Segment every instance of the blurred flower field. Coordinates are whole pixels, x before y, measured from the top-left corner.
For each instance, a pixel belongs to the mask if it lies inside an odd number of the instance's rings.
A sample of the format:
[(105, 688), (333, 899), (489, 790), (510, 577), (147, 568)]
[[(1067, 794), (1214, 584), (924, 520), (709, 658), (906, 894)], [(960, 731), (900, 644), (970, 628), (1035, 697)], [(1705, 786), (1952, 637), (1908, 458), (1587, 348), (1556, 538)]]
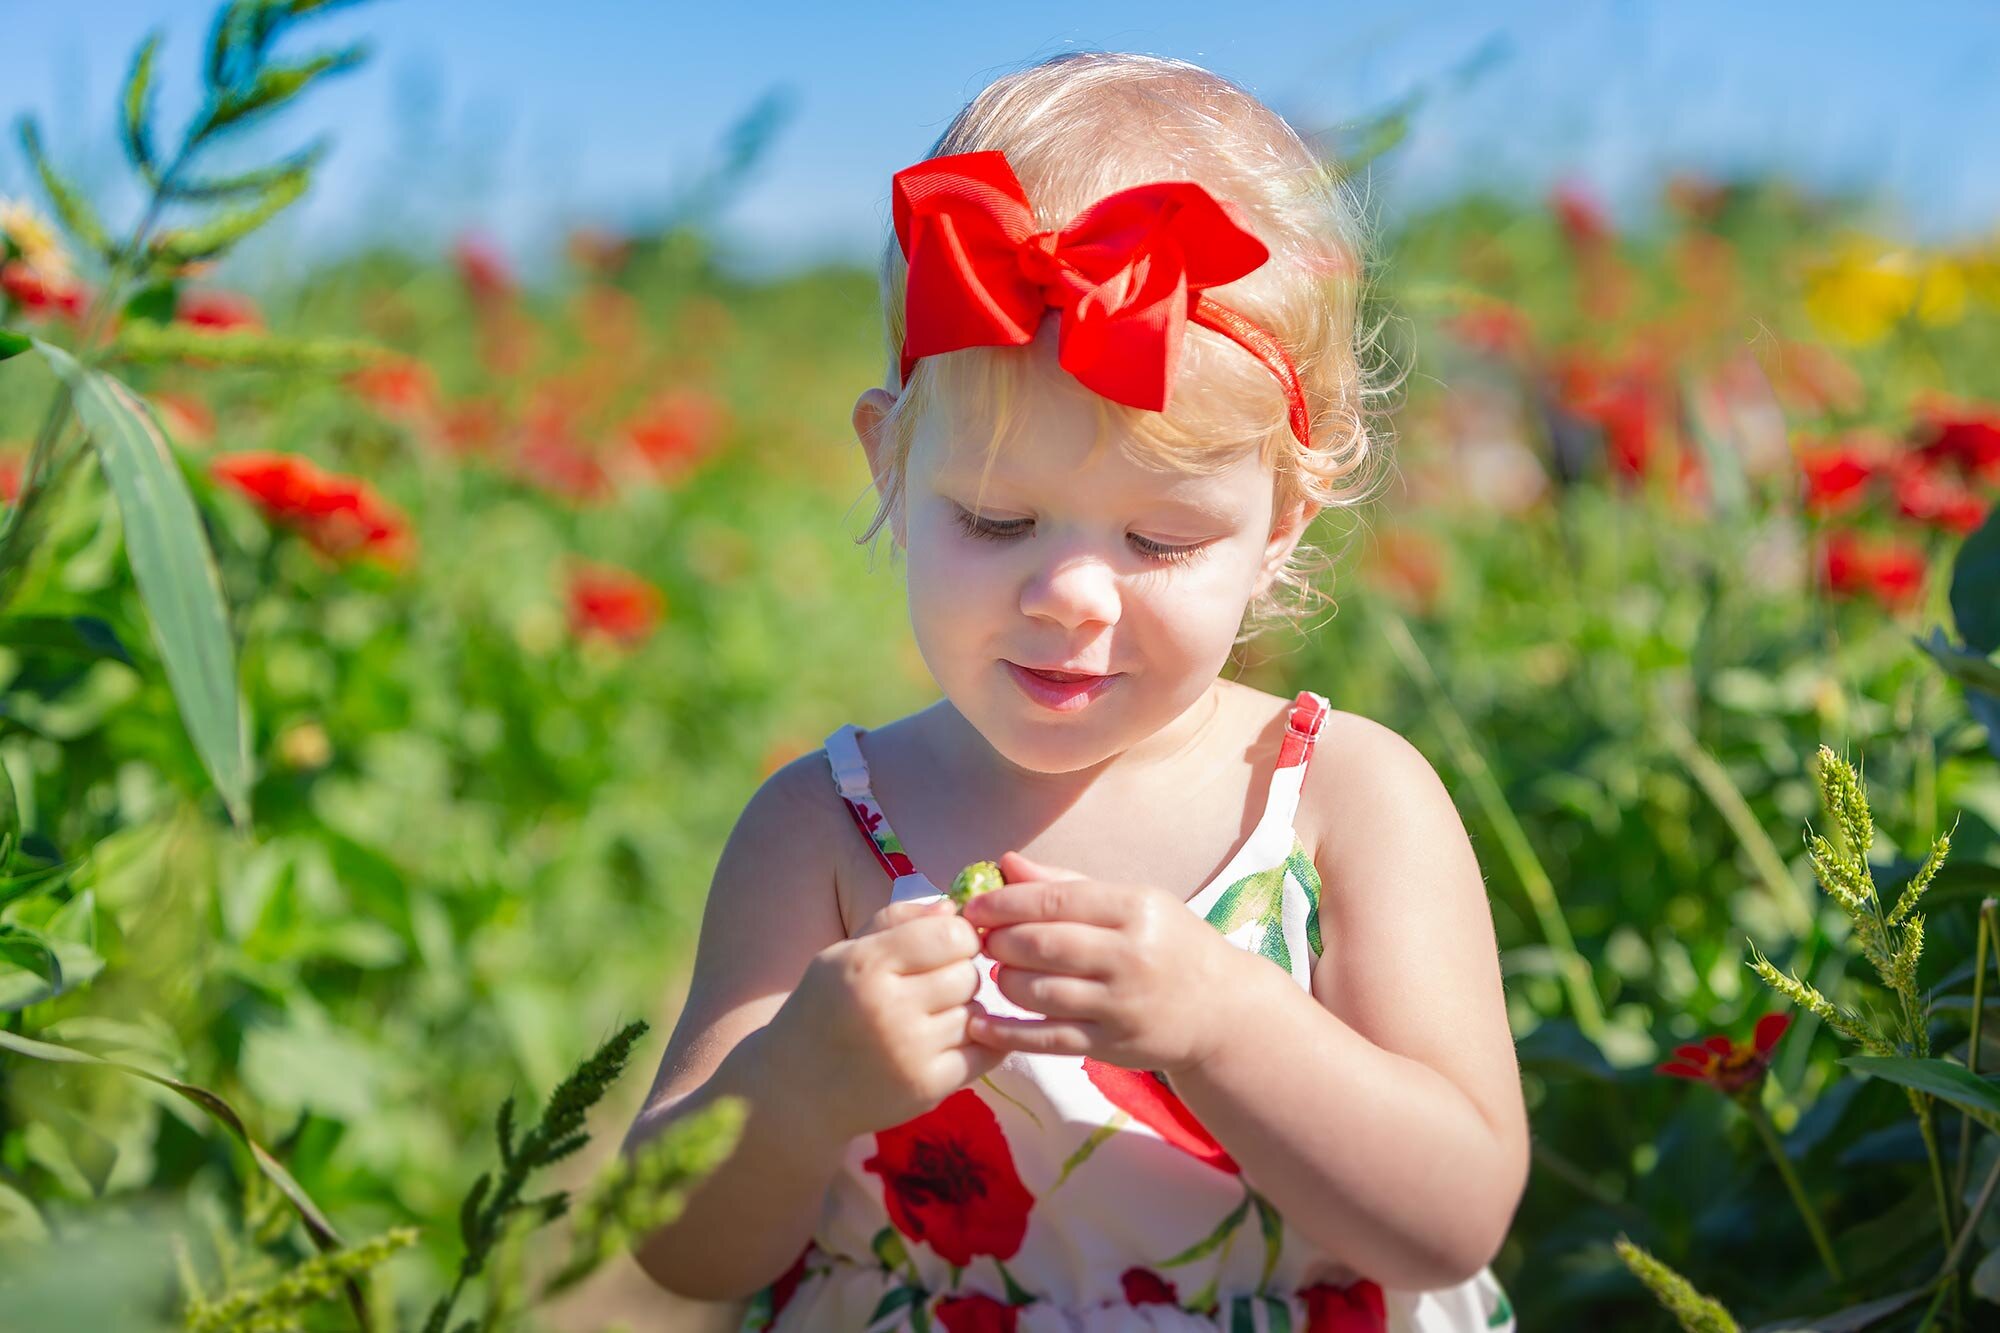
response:
[[(499, 1106), (570, 1108), (568, 1076), (623, 1029), (634, 1070), (598, 1065), (588, 1148), (551, 1137), (550, 1182), (577, 1189), (607, 1168), (676, 1010), (716, 853), (756, 783), (843, 721), (893, 717), (935, 697), (909, 636), (897, 571), (856, 546), (868, 478), (847, 413), (884, 364), (873, 274), (828, 268), (757, 286), (729, 278), (698, 229), (631, 235), (579, 224), (548, 282), (475, 233), (435, 256), (372, 250), (249, 293), (164, 244), (98, 247), (62, 190), (0, 203), (0, 706), (0, 759), (12, 811), (0, 833), (0, 1285), (52, 1327), (231, 1327), (215, 1295), (264, 1283), (333, 1245), (242, 1141), (253, 1139), (344, 1238), (394, 1237), (272, 1327), (413, 1327), (505, 1219), (460, 1206), (508, 1145)], [(1986, 1327), (2000, 1298), (2000, 1093), (1985, 1077), (2000, 1044), (1981, 1032), (2000, 888), (2000, 237), (1925, 248), (1879, 234), (1859, 202), (1805, 197), (1782, 181), (1665, 180), (1653, 222), (1622, 233), (1581, 187), (1526, 204), (1472, 196), (1396, 221), (1384, 237), (1373, 298), (1404, 381), (1394, 422), (1398, 483), (1373, 511), (1320, 519), (1344, 545), (1325, 623), (1245, 650), (1240, 678), (1285, 696), (1307, 686), (1411, 736), (1447, 779), (1486, 870), (1536, 1140), (1535, 1177), (1496, 1270), (1527, 1328), (1719, 1328), (1864, 1310), (1839, 1328)], [(156, 425), (197, 511), (235, 651), (220, 713), (188, 703), (218, 676), (180, 677), (161, 602), (114, 464), (66, 467), (120, 422)], [(614, 1255), (592, 1299), (491, 1313), (486, 1327), (656, 1327), (668, 1305)], [(52, 1059), (75, 1050), (206, 1090), (242, 1123), (155, 1079)], [(104, 373), (151, 406), (91, 417)], [(239, 690), (242, 789), (231, 791), (228, 718)], [(267, 51), (247, 47), (239, 86), (261, 88)], [(487, 1306), (520, 1276), (496, 1261)], [(112, 1220), (152, 1219), (116, 1245)]]

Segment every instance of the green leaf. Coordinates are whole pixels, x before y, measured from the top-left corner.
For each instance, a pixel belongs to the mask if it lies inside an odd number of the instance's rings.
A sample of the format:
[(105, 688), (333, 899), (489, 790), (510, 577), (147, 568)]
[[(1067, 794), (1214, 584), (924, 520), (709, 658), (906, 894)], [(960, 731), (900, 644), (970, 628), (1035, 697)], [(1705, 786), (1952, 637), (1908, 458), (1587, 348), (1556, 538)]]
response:
[(1930, 639), (1912, 639), (1916, 644), (1935, 659), (1946, 672), (1969, 688), (1982, 689), (1990, 693), (2000, 694), (2000, 662), (1993, 661), (1987, 653), (1974, 652), (1964, 647), (1950, 643), (1939, 628), (1933, 627)]
[(883, 1320), (914, 1303), (925, 1299), (927, 1294), (922, 1289), (908, 1286), (900, 1286), (886, 1293), (867, 1319), (865, 1327), (872, 1329)]
[(15, 977), (0, 975), (0, 1012), (15, 1011), (57, 996), (66, 989), (62, 966), (53, 944), (39, 932), (11, 923), (0, 923), (0, 961), (40, 979), (42, 984), (14, 986)]
[(1193, 1261), (1219, 1248), (1243, 1221), (1251, 1205), (1251, 1197), (1247, 1192), (1244, 1200), (1222, 1220), (1208, 1236), (1175, 1256), (1158, 1262), (1155, 1266), (1159, 1268), (1176, 1267)]
[(199, 226), (164, 232), (154, 238), (151, 248), (154, 263), (175, 268), (217, 256), (303, 196), (309, 181), (308, 174), (302, 170), (281, 174), (265, 190), (262, 198), (248, 207), (220, 215)]
[(115, 378), (82, 367), (63, 350), (37, 340), (36, 347), (69, 388), (121, 512), (130, 566), (153, 623), (164, 666), (188, 733), (237, 824), (249, 819), (250, 764), (233, 645), (219, 575), (197, 510), (169, 443), (145, 403)]
[(482, 1172), (463, 1200), (460, 1211), (461, 1236), (464, 1247), (470, 1252), (478, 1249), (480, 1209), (492, 1181), (491, 1172)]
[(219, 92), (230, 80), (242, 22), (246, 14), (255, 4), (257, 0), (230, 0), (217, 11), (211, 27), (204, 77), (211, 90)]
[(1981, 527), (1968, 536), (1960, 547), (1955, 560), (1949, 598), (1961, 639), (1984, 655), (2000, 651), (2000, 505), (1995, 505), (1988, 513)]
[(171, 322), (177, 308), (177, 283), (171, 280), (162, 280), (148, 284), (137, 291), (126, 303), (123, 313), (126, 321), (144, 321), (163, 326)]
[(1866, 1056), (1843, 1057), (1840, 1062), (1856, 1071), (1928, 1093), (1956, 1106), (1990, 1126), (2000, 1122), (2000, 1087), (1959, 1064), (1934, 1058)]
[(238, 129), (281, 108), (318, 79), (355, 68), (366, 60), (369, 52), (365, 44), (357, 44), (337, 51), (325, 52), (297, 64), (269, 66), (260, 70), (248, 87), (228, 92), (216, 99), (194, 136), (203, 139), (225, 130)]
[(31, 117), (22, 117), (18, 124), (20, 138), (25, 152), (64, 227), (83, 248), (108, 256), (114, 252), (103, 227), (87, 200), (78, 189), (58, 173), (45, 155), (37, 126)]
[(167, 196), (177, 200), (195, 202), (213, 202), (248, 194), (257, 194), (266, 191), (286, 176), (297, 173), (309, 174), (329, 152), (330, 141), (323, 137), (301, 150), (267, 166), (220, 178), (192, 179), (178, 177), (167, 184)]
[[(19, 844), (21, 825), (17, 794), (4, 763), (0, 763), (0, 871), (4, 871)], [(0, 896), (0, 903), (6, 899)]]
[[(19, 1055), (52, 1063), (86, 1065), (117, 1070), (171, 1089), (207, 1112), (247, 1149), (259, 1170), (283, 1193), (303, 1221), (310, 1236), (322, 1251), (338, 1250), (344, 1245), (336, 1229), (288, 1171), (249, 1133), (240, 1115), (222, 1098), (208, 1089), (133, 1065), (53, 1043), (33, 1039), (0, 1029), (0, 1048)], [(344, 1283), (349, 1303), (366, 1328), (365, 1304), (358, 1285), (350, 1278)]]
[(46, 653), (90, 659), (111, 658), (129, 665), (136, 665), (108, 623), (95, 616), (40, 615), (8, 617), (0, 621), (0, 646), (31, 653)]
[(149, 184), (158, 187), (159, 175), (151, 139), (151, 126), (153, 109), (152, 80), (155, 58), (163, 36), (156, 31), (148, 36), (136, 53), (122, 99), (121, 137), (129, 159)]
[(28, 350), (32, 345), (32, 340), (29, 336), (0, 327), (0, 362)]

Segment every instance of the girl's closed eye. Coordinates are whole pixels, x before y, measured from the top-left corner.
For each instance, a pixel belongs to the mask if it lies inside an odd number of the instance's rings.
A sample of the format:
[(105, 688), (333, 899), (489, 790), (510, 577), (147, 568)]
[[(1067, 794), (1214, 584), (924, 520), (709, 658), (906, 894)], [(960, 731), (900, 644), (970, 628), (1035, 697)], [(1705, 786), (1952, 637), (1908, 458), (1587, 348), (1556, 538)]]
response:
[[(954, 504), (954, 516), (959, 525), (968, 535), (988, 540), (1003, 541), (1025, 533), (1032, 525), (1032, 519), (1018, 519), (999, 521), (984, 519), (968, 511), (962, 506)], [(1178, 546), (1155, 542), (1137, 534), (1128, 534), (1143, 554), (1166, 563), (1184, 563), (1199, 557), (1206, 549), (1206, 543)]]

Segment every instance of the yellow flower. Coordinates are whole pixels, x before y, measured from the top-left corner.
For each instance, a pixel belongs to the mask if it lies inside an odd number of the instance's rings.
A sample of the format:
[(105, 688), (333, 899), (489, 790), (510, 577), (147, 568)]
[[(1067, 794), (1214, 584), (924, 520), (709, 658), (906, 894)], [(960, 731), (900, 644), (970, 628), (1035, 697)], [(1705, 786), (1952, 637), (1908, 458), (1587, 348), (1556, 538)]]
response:
[(1854, 347), (1880, 341), (1910, 311), (1919, 293), (1920, 278), (1909, 253), (1862, 237), (1847, 241), (1832, 259), (1810, 267), (1806, 275), (1804, 302), (1809, 317), (1830, 338)]
[(1927, 259), (1922, 269), (1916, 301), (1916, 313), (1923, 323), (1930, 326), (1942, 326), (1956, 323), (1964, 317), (1969, 287), (1969, 276), (1964, 265), (1948, 257)]
[(54, 226), (29, 204), (0, 197), (0, 235), (18, 255), (19, 259), (44, 278), (66, 280), (72, 275), (71, 263)]

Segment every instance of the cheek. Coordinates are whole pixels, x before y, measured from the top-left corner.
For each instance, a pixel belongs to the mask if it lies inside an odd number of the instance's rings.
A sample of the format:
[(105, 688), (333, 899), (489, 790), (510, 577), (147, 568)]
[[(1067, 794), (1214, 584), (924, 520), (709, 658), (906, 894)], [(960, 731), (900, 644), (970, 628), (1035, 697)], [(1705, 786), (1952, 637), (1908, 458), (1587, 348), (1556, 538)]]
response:
[(1143, 601), (1163, 635), (1186, 646), (1203, 648), (1219, 636), (1225, 641), (1233, 639), (1256, 578), (1258, 553), (1220, 544), (1192, 566), (1167, 573), (1154, 582), (1144, 584)]
[(907, 583), (912, 617), (918, 629), (952, 626), (988, 613), (1003, 582), (1004, 562), (991, 556), (948, 521), (927, 515), (911, 524), (907, 557)]

